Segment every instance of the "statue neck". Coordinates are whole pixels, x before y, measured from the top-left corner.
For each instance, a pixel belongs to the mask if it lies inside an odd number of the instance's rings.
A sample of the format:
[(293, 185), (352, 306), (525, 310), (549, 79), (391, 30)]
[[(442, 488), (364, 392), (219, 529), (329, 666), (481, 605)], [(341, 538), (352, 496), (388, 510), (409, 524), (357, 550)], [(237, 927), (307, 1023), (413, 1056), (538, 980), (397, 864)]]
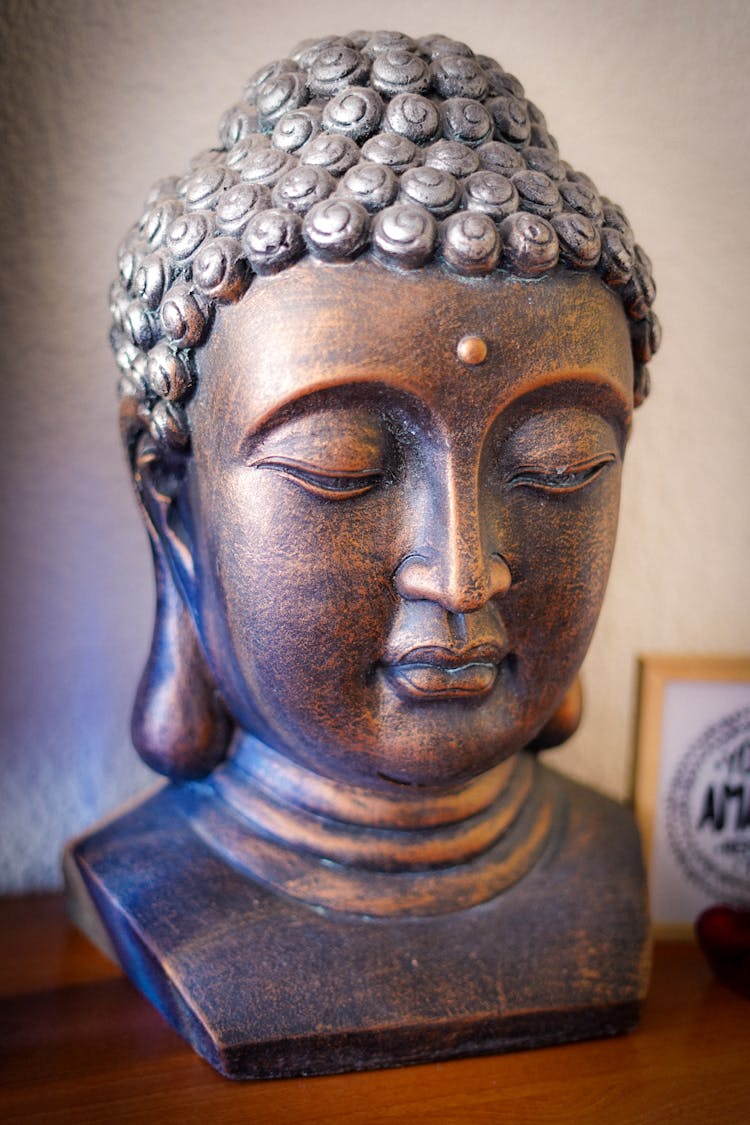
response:
[(341, 911), (379, 916), (438, 913), (465, 908), (495, 896), (529, 871), (547, 843), (559, 813), (539, 775), (534, 756), (522, 753), (463, 783), (441, 790), (409, 788), (389, 793), (328, 779), (296, 764), (249, 735), (243, 735), (228, 763), (215, 771), (207, 783), (195, 786), (196, 799), (191, 819), (206, 840), (258, 880), (311, 905)]

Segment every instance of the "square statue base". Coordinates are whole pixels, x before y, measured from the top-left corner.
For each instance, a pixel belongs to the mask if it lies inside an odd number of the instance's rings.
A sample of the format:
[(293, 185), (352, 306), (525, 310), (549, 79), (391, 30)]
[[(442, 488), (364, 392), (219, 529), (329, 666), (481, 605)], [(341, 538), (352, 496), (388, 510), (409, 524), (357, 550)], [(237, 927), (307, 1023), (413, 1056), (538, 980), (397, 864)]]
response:
[(203, 1057), (227, 1077), (266, 1078), (380, 1068), (475, 1054), (511, 1051), (627, 1032), (636, 1024), (648, 977), (648, 926), (639, 839), (630, 813), (612, 801), (545, 770), (566, 803), (564, 827), (529, 874), (498, 897), (470, 909), (434, 917), (373, 918), (324, 912), (275, 893), (234, 869), (194, 831), (186, 814), (192, 786), (169, 786), (72, 845), (65, 858), (72, 915), (93, 940), (113, 953), (136, 985)]

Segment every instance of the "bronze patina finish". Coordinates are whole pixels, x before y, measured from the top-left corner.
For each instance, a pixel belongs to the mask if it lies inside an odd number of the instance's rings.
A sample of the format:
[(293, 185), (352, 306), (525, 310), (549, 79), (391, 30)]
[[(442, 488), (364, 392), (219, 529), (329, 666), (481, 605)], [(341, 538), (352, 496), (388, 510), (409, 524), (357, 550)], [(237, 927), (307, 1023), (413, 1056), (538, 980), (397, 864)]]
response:
[(255, 75), (221, 124), (221, 146), (199, 156), (185, 177), (160, 182), (122, 248), (112, 303), (123, 434), (154, 555), (158, 597), (154, 641), (134, 710), (133, 739), (142, 757), (174, 783), (71, 848), (66, 863), (75, 914), (204, 1056), (228, 1075), (250, 1077), (332, 1072), (543, 1044), (624, 1031), (633, 1025), (645, 987), (647, 929), (638, 838), (628, 812), (540, 766), (533, 751), (564, 741), (581, 718), (578, 672), (600, 610), (615, 540), (622, 462), (634, 408), (649, 390), (645, 363), (658, 343), (650, 268), (621, 211), (561, 159), (542, 115), (498, 64), (451, 40), (379, 33), (308, 42)]

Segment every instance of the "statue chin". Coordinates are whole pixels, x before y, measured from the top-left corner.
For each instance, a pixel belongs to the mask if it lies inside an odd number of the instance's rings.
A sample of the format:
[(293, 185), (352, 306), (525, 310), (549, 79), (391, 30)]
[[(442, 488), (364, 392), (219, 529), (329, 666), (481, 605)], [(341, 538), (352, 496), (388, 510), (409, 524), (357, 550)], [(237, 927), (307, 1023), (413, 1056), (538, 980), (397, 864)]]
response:
[(537, 753), (573, 735), (583, 709), (577, 676), (601, 608), (615, 541), (623, 460), (634, 408), (649, 391), (646, 365), (659, 341), (650, 268), (622, 212), (560, 158), (540, 112), (499, 64), (439, 35), (419, 39), (381, 32), (307, 43), (249, 80), (242, 102), (222, 118), (219, 147), (196, 159), (187, 175), (158, 183), (123, 246), (112, 296), (112, 337), (120, 373), (122, 433), (154, 559), (157, 605), (152, 648), (136, 697), (132, 729), (136, 750), (170, 782), (69, 846), (64, 860), (72, 915), (203, 1057), (227, 1076), (253, 1078), (332, 1073), (554, 1044), (627, 1031), (636, 1023), (648, 977), (648, 922), (639, 838), (628, 810), (542, 766)]

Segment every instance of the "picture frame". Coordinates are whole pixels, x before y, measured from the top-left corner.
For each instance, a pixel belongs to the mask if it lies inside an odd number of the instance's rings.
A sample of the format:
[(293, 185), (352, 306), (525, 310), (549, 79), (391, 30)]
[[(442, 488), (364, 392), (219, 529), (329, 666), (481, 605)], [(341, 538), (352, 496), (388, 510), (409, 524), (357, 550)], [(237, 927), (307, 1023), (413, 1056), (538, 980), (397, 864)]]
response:
[(750, 908), (750, 655), (699, 655), (647, 654), (639, 659), (639, 703), (634, 781), (634, 802), (649, 879), (652, 926), (659, 937), (689, 937), (700, 911), (720, 902)]

